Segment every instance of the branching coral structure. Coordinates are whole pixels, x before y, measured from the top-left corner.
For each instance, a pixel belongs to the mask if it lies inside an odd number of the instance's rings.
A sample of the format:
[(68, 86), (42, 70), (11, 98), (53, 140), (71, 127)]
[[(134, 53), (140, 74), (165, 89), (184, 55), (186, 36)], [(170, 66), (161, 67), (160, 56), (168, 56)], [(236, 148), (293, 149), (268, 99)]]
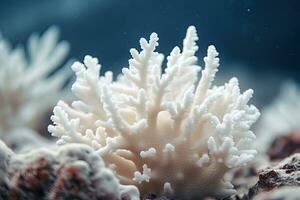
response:
[(205, 66), (198, 81), (200, 71), (195, 54), (198, 49), (196, 42), (198, 38), (195, 27), (191, 25), (187, 30), (182, 49), (175, 47), (167, 58), (165, 70), (163, 72), (163, 55), (155, 51), (158, 44), (158, 37), (156, 33), (152, 33), (148, 42), (144, 37), (140, 41), (141, 51), (134, 49), (129, 50), (133, 58), (129, 60), (129, 67), (122, 70), (122, 74), (114, 81), (111, 72), (106, 72), (104, 76), (100, 76), (100, 65), (97, 58), (86, 56), (83, 63), (76, 62), (71, 66), (77, 78), (72, 87), (73, 93), (77, 96), (78, 100), (69, 105), (61, 100), (54, 109), (54, 114), (51, 118), (54, 124), (48, 128), (52, 135), (59, 138), (57, 143), (61, 145), (69, 143), (83, 143), (92, 146), (103, 158), (119, 177), (123, 184), (136, 184), (142, 193), (153, 192), (188, 199), (208, 195), (225, 196), (231, 194), (234, 190), (230, 182), (224, 180), (224, 174), (232, 168), (245, 165), (253, 159), (256, 153), (252, 146), (255, 136), (249, 129), (259, 116), (259, 112), (254, 105), (247, 105), (254, 92), (250, 89), (241, 94), (237, 78), (233, 78), (223, 86), (211, 86), (219, 65), (218, 52), (214, 46), (209, 46), (204, 60)]
[(50, 27), (45, 33), (40, 36), (36, 34), (31, 35), (26, 49), (20, 46), (13, 48), (9, 42), (0, 35), (0, 134), (10, 131), (16, 128), (22, 128), (24, 127), (31, 128), (38, 124), (40, 116), (52, 107), (59, 98), (60, 91), (66, 81), (70, 77), (68, 68), (63, 68), (54, 74), (54, 72), (64, 61), (69, 50), (69, 45), (66, 41), (58, 42), (59, 30), (55, 27)]

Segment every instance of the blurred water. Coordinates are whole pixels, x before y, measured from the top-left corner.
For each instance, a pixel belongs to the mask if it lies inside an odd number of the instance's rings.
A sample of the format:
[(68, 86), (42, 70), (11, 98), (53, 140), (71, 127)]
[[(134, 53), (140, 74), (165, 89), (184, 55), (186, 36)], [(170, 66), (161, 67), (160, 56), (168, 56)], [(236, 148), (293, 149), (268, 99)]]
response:
[(105, 70), (109, 69), (119, 73), (121, 68), (127, 65), (127, 61), (129, 57), (129, 48), (138, 46), (138, 39), (143, 36), (148, 37), (152, 31), (158, 32), (160, 39), (160, 45), (159, 50), (167, 54), (173, 46), (180, 45), (187, 26), (192, 24), (197, 27), (200, 38), (199, 43), (200, 47), (199, 56), (201, 57), (205, 54), (206, 48), (209, 44), (215, 44), (220, 53), (222, 67), (219, 74), (219, 80), (226, 79), (234, 75), (239, 76), (243, 88), (251, 87), (256, 90), (256, 101), (261, 105), (268, 103), (277, 92), (281, 82), (288, 78), (300, 80), (300, 72), (297, 58), (299, 50), (300, 34), (300, 3), (296, 0), (281, 1), (277, 0), (212, 0), (208, 1), (200, 0), (112, 0), (31, 0), (22, 1), (18, 0), (0, 0), (0, 29), (6, 37), (15, 43), (24, 43), (29, 34), (34, 31), (42, 32), (52, 24), (58, 25), (62, 31), (62, 38), (72, 43), (71, 56), (78, 59), (82, 59), (84, 55), (89, 54), (99, 57)]

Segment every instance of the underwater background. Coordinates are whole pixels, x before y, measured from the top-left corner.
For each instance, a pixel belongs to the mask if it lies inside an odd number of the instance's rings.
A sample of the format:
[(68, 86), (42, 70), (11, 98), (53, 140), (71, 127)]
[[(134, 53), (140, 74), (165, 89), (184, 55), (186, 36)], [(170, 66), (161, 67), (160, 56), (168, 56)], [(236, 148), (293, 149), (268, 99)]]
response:
[(279, 1), (272, 0), (74, 0), (0, 0), (0, 200), (28, 199), (33, 200), (81, 199), (132, 200), (197, 200), (245, 200), (300, 200), (300, 73), (298, 59), (300, 36), (300, 4), (298, 0)]
[[(136, 0), (55, 0), (50, 1), (44, 0), (28, 0), (24, 1), (16, 0), (0, 0), (0, 30), (4, 36), (10, 40), (13, 44), (24, 43), (31, 32), (42, 32), (52, 25), (57, 25), (61, 30), (62, 38), (70, 42), (71, 46), (71, 57), (80, 60), (87, 54), (99, 57), (105, 71), (111, 70), (118, 74), (125, 67), (130, 56), (128, 49), (137, 46), (138, 42), (137, 38), (148, 37), (153, 30), (160, 35), (161, 42), (158, 50), (164, 53), (170, 52), (173, 43), (180, 44), (184, 35), (183, 31), (190, 25), (194, 25), (198, 28), (199, 40), (199, 47), (198, 56), (203, 57), (206, 52), (202, 50), (210, 44), (216, 45), (220, 53), (221, 63), (221, 69), (218, 75), (226, 80), (234, 73), (239, 78), (243, 89), (250, 87), (255, 90), (254, 102), (260, 107), (269, 103), (276, 96), (283, 81), (290, 79), (300, 81), (300, 74), (298, 57), (300, 37), (300, 2), (296, 0), (281, 1), (277, 0), (212, 0), (208, 1), (196, 0), (150, 0), (146, 1)], [(219, 82), (224, 82), (222, 78)]]

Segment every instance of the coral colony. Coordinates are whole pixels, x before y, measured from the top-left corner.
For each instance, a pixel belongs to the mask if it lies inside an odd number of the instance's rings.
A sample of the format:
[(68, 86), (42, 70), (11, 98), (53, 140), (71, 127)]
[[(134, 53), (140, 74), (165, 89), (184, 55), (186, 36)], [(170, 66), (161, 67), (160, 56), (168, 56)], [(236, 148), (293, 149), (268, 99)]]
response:
[[(40, 146), (49, 145), (49, 141), (37, 134), (37, 130), (43, 126), (43, 120), (47, 111), (51, 110), (55, 103), (63, 96), (68, 93), (62, 89), (64, 85), (71, 74), (71, 70), (69, 70), (65, 67), (60, 70), (56, 69), (63, 64), (69, 51), (69, 44), (64, 41), (58, 41), (59, 33), (58, 28), (52, 27), (40, 36), (37, 34), (32, 34), (28, 41), (28, 44), (26, 49), (21, 46), (14, 48), (0, 35), (0, 138), (17, 152), (30, 150)], [(65, 65), (70, 65), (68, 61)]]
[(0, 135), (5, 132), (18, 128), (34, 127), (38, 126), (41, 115), (51, 107), (58, 98), (63, 85), (70, 76), (68, 70), (63, 69), (49, 76), (56, 68), (62, 64), (66, 57), (69, 50), (69, 44), (63, 41), (62, 42), (58, 42), (59, 33), (57, 27), (51, 27), (41, 36), (34, 34), (29, 38), (26, 50), (20, 46), (14, 49), (13, 50), (8, 41), (3, 38), (0, 33), (0, 119)]
[(232, 168), (244, 166), (254, 158), (256, 152), (252, 146), (256, 136), (250, 131), (251, 125), (256, 121), (260, 114), (256, 107), (248, 104), (253, 92), (250, 88), (241, 94), (237, 78), (233, 78), (223, 86), (211, 86), (219, 65), (218, 52), (214, 46), (209, 46), (204, 61), (205, 65), (201, 72), (201, 77), (199, 81), (200, 68), (197, 64), (197, 58), (195, 54), (198, 49), (196, 42), (198, 38), (195, 27), (191, 25), (187, 30), (182, 49), (175, 47), (167, 58), (165, 67), (163, 63), (164, 56), (155, 51), (158, 44), (158, 37), (156, 33), (151, 33), (149, 41), (143, 38), (140, 41), (141, 51), (130, 49), (131, 57), (128, 68), (123, 68), (122, 73), (114, 80), (112, 72), (108, 71), (100, 77), (100, 65), (97, 58), (85, 56), (83, 63), (76, 62), (71, 66), (77, 78), (72, 87), (72, 91), (78, 99), (69, 105), (63, 101), (59, 101), (51, 118), (54, 123), (47, 128), (54, 136), (59, 138), (57, 144), (62, 145), (70, 143), (82, 143), (91, 146), (95, 151), (114, 172), (123, 184), (137, 186), (142, 194), (153, 192), (185, 199), (200, 197), (207, 195), (226, 196), (235, 192), (232, 184), (224, 179), (224, 175)]
[(279, 96), (268, 106), (263, 109), (263, 114), (258, 126), (257, 132), (258, 136), (257, 140), (258, 148), (262, 151), (266, 151), (266, 150), (274, 140), (276, 138), (284, 135), (286, 136), (289, 134), (296, 133), (298, 136), (300, 132), (300, 114), (299, 116), (300, 108), (300, 90), (295, 83), (291, 81), (288, 81), (283, 84)]

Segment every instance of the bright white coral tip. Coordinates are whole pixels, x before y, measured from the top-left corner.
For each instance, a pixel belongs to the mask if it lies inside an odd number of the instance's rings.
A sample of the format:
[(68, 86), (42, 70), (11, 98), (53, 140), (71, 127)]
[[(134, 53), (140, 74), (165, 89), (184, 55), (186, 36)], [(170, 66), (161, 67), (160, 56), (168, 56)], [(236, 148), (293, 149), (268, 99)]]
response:
[(156, 149), (155, 148), (151, 148), (146, 151), (142, 151), (140, 152), (140, 156), (143, 158), (154, 157), (156, 154)]
[(133, 180), (139, 183), (139, 184), (143, 182), (143, 181), (148, 182), (150, 181), (151, 173), (151, 169), (146, 166), (148, 165), (144, 164), (143, 167), (143, 172), (141, 173), (137, 171), (134, 173), (134, 177)]
[(209, 156), (206, 154), (205, 154), (195, 163), (200, 167), (201, 167), (205, 164), (209, 162)]
[(164, 188), (164, 192), (163, 193), (169, 196), (173, 195), (174, 193), (173, 188), (172, 188), (170, 183), (169, 182), (165, 182), (167, 183), (164, 183), (164, 187), (162, 188)]
[(163, 151), (167, 153), (170, 152), (174, 152), (175, 150), (175, 148), (172, 144), (168, 143), (165, 145), (165, 147)]

